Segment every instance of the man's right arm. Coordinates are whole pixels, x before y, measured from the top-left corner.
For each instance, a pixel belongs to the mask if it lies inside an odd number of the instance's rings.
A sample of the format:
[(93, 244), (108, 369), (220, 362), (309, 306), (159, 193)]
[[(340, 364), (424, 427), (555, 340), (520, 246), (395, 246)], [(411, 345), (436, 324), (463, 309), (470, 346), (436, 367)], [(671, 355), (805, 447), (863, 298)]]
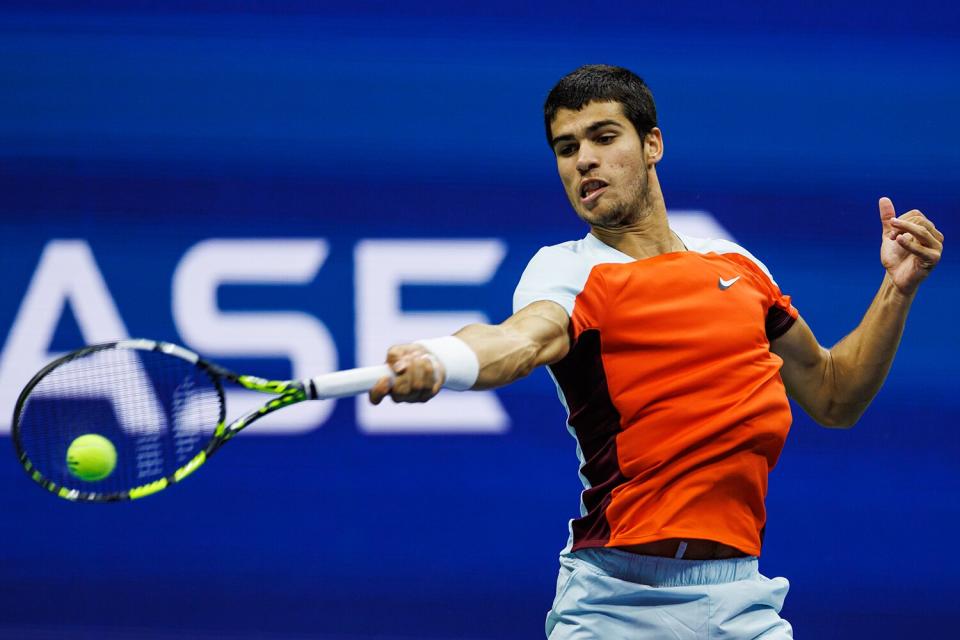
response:
[[(472, 388), (477, 390), (503, 386), (529, 374), (534, 368), (559, 361), (568, 353), (570, 346), (568, 329), (570, 320), (566, 310), (556, 302), (538, 301), (528, 305), (498, 325), (476, 324), (468, 325), (454, 335), (476, 356), (479, 372)], [(392, 346), (388, 351), (386, 362), (394, 370), (394, 379), (382, 378), (370, 392), (370, 401), (376, 405), (389, 394), (395, 402), (424, 402), (438, 393), (445, 380), (446, 372), (442, 363), (421, 343)]]

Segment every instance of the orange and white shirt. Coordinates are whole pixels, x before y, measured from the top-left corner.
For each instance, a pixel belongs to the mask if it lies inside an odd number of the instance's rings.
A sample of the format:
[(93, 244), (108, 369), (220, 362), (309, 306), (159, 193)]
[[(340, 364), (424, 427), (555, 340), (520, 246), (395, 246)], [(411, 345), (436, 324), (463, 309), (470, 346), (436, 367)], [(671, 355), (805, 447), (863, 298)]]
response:
[(526, 267), (514, 295), (514, 312), (538, 300), (550, 300), (562, 306), (570, 316), (571, 350), (563, 360), (548, 367), (568, 413), (568, 430), (576, 438), (582, 484), (580, 517), (570, 521), (570, 549), (625, 546), (672, 538), (714, 540), (755, 556), (760, 554), (768, 476), (782, 449), (792, 419), (780, 373), (781, 359), (770, 351), (770, 341), (788, 331), (798, 314), (764, 265), (741, 247), (729, 241), (700, 239), (677, 233), (687, 249), (636, 261), (589, 234), (582, 239), (542, 248)]

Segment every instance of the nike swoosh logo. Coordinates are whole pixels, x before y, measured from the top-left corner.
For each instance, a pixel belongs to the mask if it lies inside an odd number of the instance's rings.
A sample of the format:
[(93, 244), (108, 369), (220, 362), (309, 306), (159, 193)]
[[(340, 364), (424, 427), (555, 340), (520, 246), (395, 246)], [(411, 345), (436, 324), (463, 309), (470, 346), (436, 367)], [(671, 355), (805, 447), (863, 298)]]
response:
[(720, 290), (726, 290), (729, 288), (739, 280), (741, 276), (737, 276), (729, 280), (725, 280), (721, 277), (719, 280), (719, 286)]

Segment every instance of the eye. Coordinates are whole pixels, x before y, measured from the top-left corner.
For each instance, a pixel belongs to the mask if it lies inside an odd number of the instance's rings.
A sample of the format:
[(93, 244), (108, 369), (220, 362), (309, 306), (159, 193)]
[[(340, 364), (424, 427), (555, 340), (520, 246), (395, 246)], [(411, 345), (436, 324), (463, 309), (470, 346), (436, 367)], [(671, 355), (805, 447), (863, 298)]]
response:
[(616, 137), (616, 134), (610, 133), (606, 133), (599, 136), (596, 140), (601, 144), (609, 144), (613, 142)]
[(576, 150), (576, 144), (563, 144), (557, 148), (556, 152), (558, 156), (566, 157), (572, 155)]

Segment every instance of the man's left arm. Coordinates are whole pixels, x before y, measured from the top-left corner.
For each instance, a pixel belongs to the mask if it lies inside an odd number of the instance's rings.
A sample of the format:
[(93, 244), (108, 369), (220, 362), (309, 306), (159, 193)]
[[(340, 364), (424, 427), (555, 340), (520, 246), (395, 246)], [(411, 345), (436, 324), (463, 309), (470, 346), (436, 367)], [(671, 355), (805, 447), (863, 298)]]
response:
[(890, 198), (881, 198), (879, 204), (882, 227), (881, 261), (887, 272), (877, 294), (857, 328), (829, 350), (821, 346), (806, 323), (800, 317), (786, 333), (771, 343), (771, 350), (783, 359), (781, 375), (789, 395), (820, 424), (830, 427), (848, 427), (855, 424), (879, 390), (889, 370), (900, 341), (908, 312), (919, 285), (939, 261), (942, 252), (943, 236), (919, 210), (913, 210), (897, 218)]

